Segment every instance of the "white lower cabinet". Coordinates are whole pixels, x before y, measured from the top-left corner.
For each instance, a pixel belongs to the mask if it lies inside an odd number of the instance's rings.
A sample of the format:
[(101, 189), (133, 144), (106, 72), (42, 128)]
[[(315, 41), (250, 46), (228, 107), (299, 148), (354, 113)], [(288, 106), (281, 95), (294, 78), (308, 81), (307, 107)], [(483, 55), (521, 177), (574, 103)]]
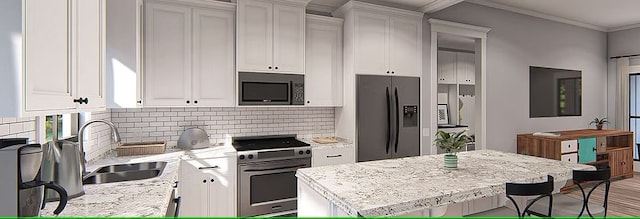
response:
[(313, 148), (312, 167), (326, 166), (331, 165), (346, 164), (355, 163), (355, 151), (354, 147), (342, 147), (340, 148)]
[(181, 160), (179, 172), (178, 189), (180, 196), (180, 205), (179, 216), (236, 216), (236, 191), (237, 169), (235, 157), (222, 157), (220, 158)]

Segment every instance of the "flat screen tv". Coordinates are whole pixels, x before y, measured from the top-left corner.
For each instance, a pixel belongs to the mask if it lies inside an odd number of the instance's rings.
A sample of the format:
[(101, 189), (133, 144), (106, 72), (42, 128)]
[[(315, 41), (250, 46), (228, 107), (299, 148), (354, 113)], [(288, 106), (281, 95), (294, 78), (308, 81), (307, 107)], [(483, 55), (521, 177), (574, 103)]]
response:
[(530, 66), (530, 118), (542, 117), (581, 116), (582, 95), (581, 76), (581, 71), (577, 70), (572, 70), (551, 68)]

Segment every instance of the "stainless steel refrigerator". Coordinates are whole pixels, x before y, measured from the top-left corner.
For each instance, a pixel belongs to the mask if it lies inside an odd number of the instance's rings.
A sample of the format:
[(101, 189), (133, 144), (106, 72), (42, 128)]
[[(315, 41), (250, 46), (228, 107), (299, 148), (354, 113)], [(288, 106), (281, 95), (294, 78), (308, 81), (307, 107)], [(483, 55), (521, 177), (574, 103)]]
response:
[(414, 156), (418, 156), (420, 152), (419, 108), (420, 102), (420, 81), (418, 77), (380, 76), (359, 75), (356, 77), (357, 83), (357, 104), (356, 109), (358, 162)]

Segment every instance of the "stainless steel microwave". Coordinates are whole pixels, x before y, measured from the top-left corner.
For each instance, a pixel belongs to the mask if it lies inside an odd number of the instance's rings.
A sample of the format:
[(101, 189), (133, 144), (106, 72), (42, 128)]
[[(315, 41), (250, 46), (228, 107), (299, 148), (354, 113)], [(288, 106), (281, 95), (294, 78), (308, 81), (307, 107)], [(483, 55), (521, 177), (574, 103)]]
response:
[(239, 72), (238, 79), (238, 89), (239, 105), (304, 105), (304, 75), (288, 74), (264, 73)]

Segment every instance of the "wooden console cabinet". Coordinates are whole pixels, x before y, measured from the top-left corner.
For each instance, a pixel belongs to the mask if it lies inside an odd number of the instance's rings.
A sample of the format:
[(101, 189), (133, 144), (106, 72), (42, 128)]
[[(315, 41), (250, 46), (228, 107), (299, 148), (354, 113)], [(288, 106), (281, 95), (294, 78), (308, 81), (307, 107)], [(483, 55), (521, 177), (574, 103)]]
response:
[(611, 169), (611, 173), (612, 177), (633, 177), (633, 132), (621, 130), (607, 130), (583, 129), (581, 130), (571, 130), (554, 132), (558, 136), (542, 135), (536, 135), (532, 133), (517, 135), (517, 153), (571, 162), (588, 164), (598, 167), (602, 167), (608, 165)]

